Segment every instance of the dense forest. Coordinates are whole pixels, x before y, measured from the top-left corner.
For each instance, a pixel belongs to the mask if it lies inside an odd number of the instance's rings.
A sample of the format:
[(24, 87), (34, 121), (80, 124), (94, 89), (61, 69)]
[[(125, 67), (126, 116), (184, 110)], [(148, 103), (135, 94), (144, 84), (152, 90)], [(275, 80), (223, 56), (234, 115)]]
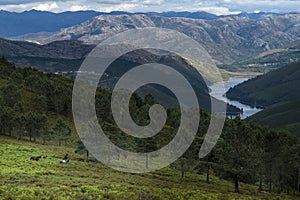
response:
[[(277, 131), (252, 123), (245, 122), (238, 117), (226, 120), (222, 135), (213, 151), (204, 160), (199, 160), (198, 153), (210, 121), (210, 113), (200, 110), (201, 118), (196, 138), (186, 153), (176, 162), (171, 165), (172, 170), (179, 170), (181, 175), (178, 179), (182, 181), (186, 180), (186, 172), (193, 171), (206, 174), (208, 185), (211, 179), (209, 175), (214, 174), (223, 179), (232, 181), (236, 194), (241, 191), (241, 183), (257, 185), (257, 190), (278, 193), (295, 194), (300, 191), (300, 147), (299, 138), (286, 131)], [(73, 80), (62, 76), (49, 73), (44, 73), (32, 68), (18, 68), (12, 63), (8, 62), (5, 58), (1, 58), (0, 63), (0, 134), (21, 140), (28, 140), (29, 142), (47, 144), (54, 141), (58, 145), (71, 145), (76, 146), (79, 152), (86, 152), (88, 157), (90, 156), (78, 138), (72, 120), (72, 90)], [(149, 152), (160, 148), (168, 143), (176, 133), (180, 123), (180, 111), (176, 108), (167, 108), (168, 119), (164, 128), (154, 137), (150, 139), (139, 139), (126, 135), (117, 127), (111, 114), (110, 103), (111, 91), (98, 88), (96, 95), (96, 109), (99, 122), (110, 139), (121, 148), (137, 152)], [(137, 124), (144, 125), (149, 123), (148, 110), (156, 101), (150, 94), (142, 98), (136, 94), (131, 97), (130, 108), (132, 117)]]

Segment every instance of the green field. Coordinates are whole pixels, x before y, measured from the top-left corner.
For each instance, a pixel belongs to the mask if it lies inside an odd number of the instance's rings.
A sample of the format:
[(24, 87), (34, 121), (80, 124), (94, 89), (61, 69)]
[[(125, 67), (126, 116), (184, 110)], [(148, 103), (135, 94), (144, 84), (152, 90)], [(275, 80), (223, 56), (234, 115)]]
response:
[[(296, 199), (296, 197), (281, 195), (274, 195), (263, 192), (261, 193), (257, 192), (257, 186), (241, 184), (241, 194), (233, 193), (234, 188), (231, 182), (224, 181), (214, 176), (211, 179), (211, 184), (206, 184), (205, 179), (205, 175), (199, 175), (195, 173), (188, 173), (184, 182), (181, 183), (179, 179), (180, 175), (179, 172), (169, 167), (153, 173), (135, 175), (126, 173), (118, 172), (108, 168), (99, 163), (94, 168), (94, 163), (89, 163), (85, 161), (84, 155), (75, 154), (73, 148), (69, 147), (60, 147), (56, 146), (35, 144), (24, 141), (17, 141), (8, 137), (0, 136), (0, 199), (88, 199), (146, 199), (144, 200), (156, 199), (220, 199)], [(59, 164), (60, 160), (67, 151), (70, 155), (70, 162), (67, 164)], [(31, 161), (30, 156), (47, 155), (47, 158), (36, 161)]]

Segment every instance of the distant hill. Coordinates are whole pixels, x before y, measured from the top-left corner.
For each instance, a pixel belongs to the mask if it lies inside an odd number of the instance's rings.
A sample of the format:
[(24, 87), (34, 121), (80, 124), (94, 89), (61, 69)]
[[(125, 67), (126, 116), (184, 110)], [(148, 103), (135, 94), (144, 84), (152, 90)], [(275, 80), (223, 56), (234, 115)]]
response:
[(30, 66), (45, 72), (69, 71), (73, 71), (78, 70), (85, 56), (96, 46), (92, 45), (86, 45), (82, 43), (84, 42), (74, 40), (70, 41), (62, 41), (54, 42), (44, 45), (40, 45), (35, 43), (19, 41), (13, 41), (4, 39), (0, 39), (0, 55), (5, 57), (11, 61), (15, 62), (19, 66)]
[(272, 128), (285, 129), (298, 136), (300, 136), (300, 100), (284, 103), (274, 105), (248, 118), (247, 121), (251, 121), (255, 122), (259, 124), (268, 126)]
[(148, 16), (154, 16), (171, 17), (181, 17), (185, 18), (198, 19), (211, 20), (220, 18), (222, 16), (219, 16), (209, 13), (203, 11), (197, 12), (178, 12), (171, 11), (167, 12), (164, 12), (160, 13), (156, 12), (140, 13), (135, 13), (138, 14), (144, 14)]
[(297, 40), (292, 42), (292, 44), (285, 48), (277, 49), (273, 49), (262, 53), (252, 58), (239, 62), (224, 66), (219, 66), (222, 68), (232, 71), (241, 71), (239, 72), (245, 71), (249, 72), (249, 71), (265, 73), (272, 70), (280, 68), (286, 65), (291, 63), (300, 62), (300, 40)]
[[(242, 13), (234, 15), (232, 16), (236, 16), (249, 19), (260, 19), (265, 17), (276, 16), (280, 16), (285, 15), (281, 13), (269, 12), (260, 12), (254, 13), (242, 12)], [(288, 14), (292, 14), (294, 13), (290, 13)]]
[(58, 31), (62, 28), (64, 28), (75, 25), (81, 23), (100, 14), (95, 11), (86, 11), (68, 12), (58, 13), (58, 14), (50, 12), (33, 10), (27, 11), (21, 13), (11, 12), (0, 10), (0, 27), (2, 27), (0, 30), (0, 37), (9, 37), (22, 35), (30, 33), (43, 32), (53, 32)]
[(124, 14), (120, 15), (100, 15), (77, 25), (63, 29), (51, 34), (38, 33), (16, 38), (20, 40), (27, 40), (36, 41), (43, 44), (59, 40), (67, 40), (76, 39), (92, 44), (97, 44), (107, 38), (118, 33), (128, 30), (133, 29), (149, 27), (165, 28), (175, 30), (183, 33), (198, 41), (211, 55), (219, 65), (226, 64), (230, 65), (235, 62), (239, 62), (269, 50), (282, 48), (296, 40), (300, 40), (300, 26), (297, 25), (300, 23), (300, 14), (287, 14), (279, 16), (269, 16), (258, 19), (250, 19), (245, 17), (229, 16), (219, 18), (211, 20), (196, 19), (177, 17), (167, 17), (155, 15), (139, 14)]
[(273, 71), (261, 76), (257, 77), (239, 85), (231, 89), (227, 93), (227, 98), (232, 100), (236, 100), (249, 105), (253, 106), (266, 107), (279, 103), (292, 101), (300, 99), (300, 63), (293, 63), (295, 64), (290, 64), (280, 69)]

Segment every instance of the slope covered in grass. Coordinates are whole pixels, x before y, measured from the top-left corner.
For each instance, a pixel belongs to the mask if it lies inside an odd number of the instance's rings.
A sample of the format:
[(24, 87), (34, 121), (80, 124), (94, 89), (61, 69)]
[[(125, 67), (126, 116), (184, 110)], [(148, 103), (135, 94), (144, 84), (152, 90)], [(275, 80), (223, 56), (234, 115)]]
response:
[(248, 118), (249, 119), (246, 120), (251, 121), (274, 128), (278, 128), (285, 129), (293, 133), (298, 136), (300, 136), (300, 100), (290, 102), (286, 103), (277, 104), (266, 109), (260, 112), (255, 115)]
[[(2, 136), (0, 139), (0, 164), (1, 168), (0, 173), (0, 199), (7, 199), (93, 199), (292, 199), (292, 197), (267, 194), (267, 193), (257, 193), (257, 187), (249, 185), (242, 184), (242, 190), (241, 194), (232, 193), (233, 189), (233, 185), (226, 181), (221, 180), (214, 176), (212, 178), (211, 184), (205, 184), (205, 176), (194, 173), (187, 174), (185, 181), (181, 183), (179, 179), (179, 172), (166, 168), (156, 172), (152, 173), (138, 175), (118, 172), (108, 168), (99, 163), (94, 168), (94, 164), (85, 162), (83, 156), (73, 153), (74, 149), (70, 148), (53, 146), (35, 145), (31, 143), (18, 141)], [(71, 161), (65, 165), (58, 162), (66, 152), (69, 152)], [(47, 158), (36, 161), (30, 161), (30, 157), (36, 155), (47, 155)]]

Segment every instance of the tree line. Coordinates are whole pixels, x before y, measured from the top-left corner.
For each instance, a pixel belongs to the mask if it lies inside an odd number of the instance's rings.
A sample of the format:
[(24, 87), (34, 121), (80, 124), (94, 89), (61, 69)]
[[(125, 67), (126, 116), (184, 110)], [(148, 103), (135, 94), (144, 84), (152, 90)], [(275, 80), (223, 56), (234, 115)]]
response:
[[(37, 142), (37, 138), (41, 137), (45, 145), (46, 141), (54, 138), (58, 140), (59, 146), (63, 140), (67, 140), (71, 135), (71, 129), (63, 118), (69, 117), (71, 115), (70, 108), (71, 99), (71, 95), (68, 81), (52, 74), (43, 74), (43, 73), (31, 68), (16, 68), (14, 64), (9, 62), (5, 58), (1, 58), (0, 63), (0, 78), (1, 82), (0, 91), (0, 134), (5, 134), (10, 136), (14, 135), (19, 140), (29, 136), (29, 140), (35, 143)], [(50, 115), (58, 116), (56, 120), (49, 120)]]

